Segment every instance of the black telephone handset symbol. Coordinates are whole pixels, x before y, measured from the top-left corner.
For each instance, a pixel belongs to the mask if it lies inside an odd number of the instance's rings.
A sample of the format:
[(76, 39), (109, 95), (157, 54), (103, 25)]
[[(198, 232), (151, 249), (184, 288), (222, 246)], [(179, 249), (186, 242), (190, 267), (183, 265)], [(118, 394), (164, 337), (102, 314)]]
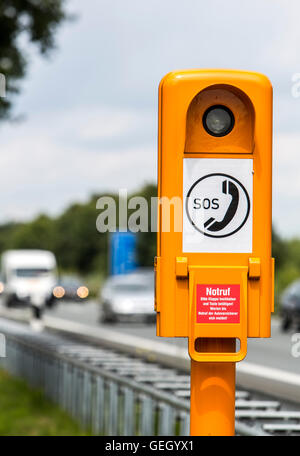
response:
[(204, 227), (209, 231), (216, 232), (221, 230), (225, 228), (231, 221), (235, 215), (238, 207), (239, 199), (239, 192), (237, 187), (232, 181), (224, 180), (222, 183), (222, 192), (225, 194), (229, 194), (233, 197), (223, 219), (219, 222), (215, 221), (214, 217), (209, 218), (204, 224)]

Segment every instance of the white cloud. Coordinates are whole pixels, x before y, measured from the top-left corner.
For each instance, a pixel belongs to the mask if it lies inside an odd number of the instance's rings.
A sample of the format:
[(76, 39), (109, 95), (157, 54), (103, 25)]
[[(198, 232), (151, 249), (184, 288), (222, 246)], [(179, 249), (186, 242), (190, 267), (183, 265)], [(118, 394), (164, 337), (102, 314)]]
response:
[[(41, 118), (37, 117), (22, 125), (8, 127), (2, 136), (0, 163), (1, 174), (0, 185), (1, 204), (2, 208), (0, 220), (29, 218), (41, 211), (54, 214), (60, 211), (70, 202), (86, 199), (92, 192), (107, 191), (115, 191), (122, 187), (132, 191), (147, 182), (156, 180), (156, 151), (152, 144), (142, 143), (134, 145), (113, 146), (106, 148), (100, 144), (91, 149), (88, 142), (92, 139), (99, 140), (109, 137), (108, 131), (112, 137), (126, 135), (134, 129), (142, 128), (148, 116), (143, 112), (128, 112), (108, 109), (107, 114), (104, 109), (94, 112), (87, 112), (83, 108), (83, 112), (72, 113), (68, 111), (57, 116), (48, 114)], [(101, 122), (105, 120), (106, 128), (102, 130)]]
[[(78, 129), (76, 133), (81, 140), (94, 140), (109, 139), (113, 140), (118, 137), (124, 135), (133, 134), (136, 130), (142, 126), (147, 117), (145, 113), (127, 109), (115, 108), (109, 107), (105, 109), (92, 107), (88, 108), (84, 107), (63, 115), (64, 121), (68, 129), (74, 129), (74, 124)], [(68, 120), (66, 123), (66, 117)]]

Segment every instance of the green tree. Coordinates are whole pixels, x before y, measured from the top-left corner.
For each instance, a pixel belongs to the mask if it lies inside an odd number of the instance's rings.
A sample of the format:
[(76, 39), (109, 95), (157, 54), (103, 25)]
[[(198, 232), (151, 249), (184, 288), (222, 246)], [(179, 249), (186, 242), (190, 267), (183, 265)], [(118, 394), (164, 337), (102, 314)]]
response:
[(7, 248), (26, 249), (42, 249), (53, 250), (55, 243), (55, 224), (54, 220), (49, 217), (45, 215), (41, 215), (29, 223), (19, 224), (17, 228), (12, 232)]
[(298, 239), (291, 239), (286, 241), (287, 259), (288, 263), (293, 264), (298, 270), (300, 273), (300, 240)]
[(20, 37), (26, 36), (29, 42), (37, 46), (41, 54), (45, 54), (53, 48), (55, 31), (59, 25), (66, 17), (63, 7), (65, 2), (64, 0), (2, 0), (0, 3), (0, 72), (6, 77), (6, 98), (0, 98), (0, 119), (8, 118), (12, 103), (12, 95), (19, 91), (19, 87), (18, 82), (25, 74), (27, 63), (26, 55), (20, 41)]
[(13, 223), (6, 223), (2, 225), (0, 225), (0, 253), (10, 248), (13, 248), (14, 244), (14, 236), (17, 230), (19, 230), (19, 229), (21, 225), (19, 223), (15, 223), (11, 222)]
[(276, 269), (277, 270), (281, 269), (288, 260), (288, 249), (287, 242), (282, 239), (276, 230), (273, 225), (272, 230), (272, 255), (275, 259), (275, 263)]
[(59, 259), (62, 267), (66, 269), (79, 271), (85, 273), (90, 272), (96, 267), (100, 270), (105, 271), (107, 262), (107, 233), (99, 233), (96, 229), (96, 217), (97, 215), (95, 202), (92, 198), (87, 204), (74, 204), (63, 213), (56, 221), (56, 239), (54, 251)]

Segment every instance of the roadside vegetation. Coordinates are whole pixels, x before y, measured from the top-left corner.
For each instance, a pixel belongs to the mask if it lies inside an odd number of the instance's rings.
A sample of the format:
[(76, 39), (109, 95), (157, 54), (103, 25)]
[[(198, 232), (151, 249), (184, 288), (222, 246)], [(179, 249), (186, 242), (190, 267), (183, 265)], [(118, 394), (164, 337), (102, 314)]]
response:
[(0, 369), (0, 436), (79, 436), (88, 434), (82, 431), (77, 423), (58, 407), (45, 398), (41, 391), (31, 389), (24, 381), (13, 377)]

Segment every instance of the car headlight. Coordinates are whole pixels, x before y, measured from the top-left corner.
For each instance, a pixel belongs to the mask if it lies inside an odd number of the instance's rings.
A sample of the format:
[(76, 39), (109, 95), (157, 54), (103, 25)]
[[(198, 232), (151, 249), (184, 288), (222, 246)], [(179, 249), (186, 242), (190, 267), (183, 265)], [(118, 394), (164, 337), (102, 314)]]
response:
[(88, 297), (89, 293), (89, 291), (87, 287), (83, 286), (82, 286), (78, 288), (76, 293), (79, 298), (84, 299)]
[(56, 286), (53, 290), (53, 296), (58, 299), (62, 298), (65, 294), (65, 291), (63, 287), (61, 286)]

